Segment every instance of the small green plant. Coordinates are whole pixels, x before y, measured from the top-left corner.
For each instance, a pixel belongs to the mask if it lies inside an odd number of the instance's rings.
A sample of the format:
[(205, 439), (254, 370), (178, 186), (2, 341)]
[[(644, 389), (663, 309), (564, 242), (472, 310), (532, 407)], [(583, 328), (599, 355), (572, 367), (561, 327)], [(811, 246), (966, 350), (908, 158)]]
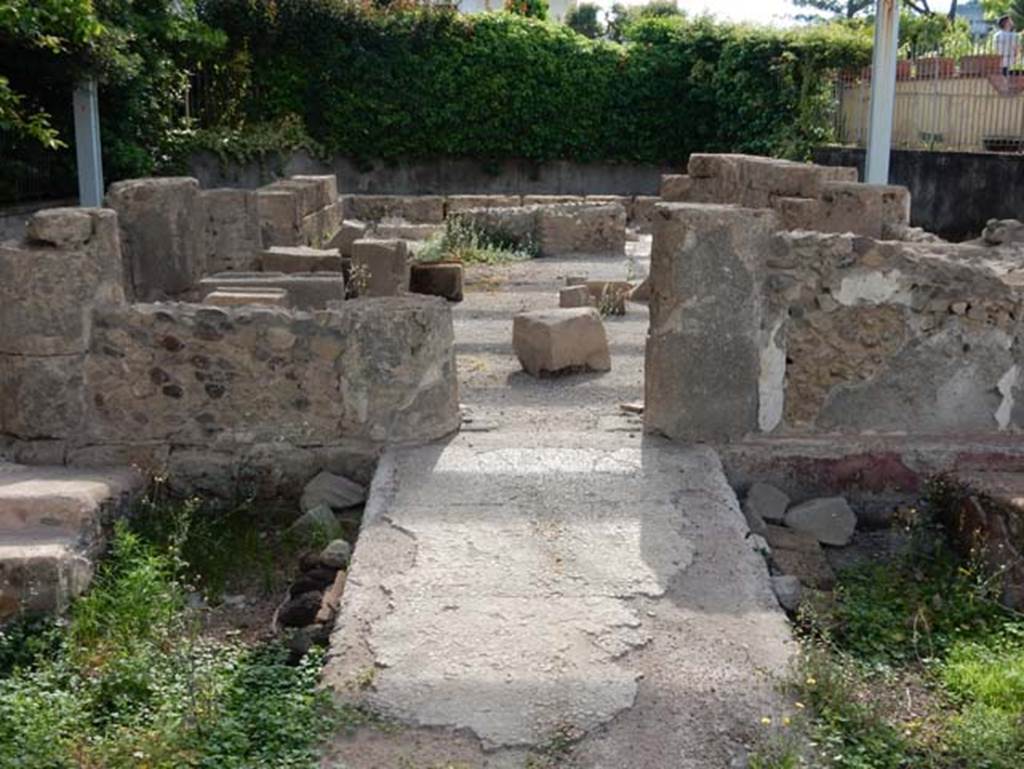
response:
[(318, 737), (336, 718), (327, 696), (316, 688), (322, 657), (314, 650), (296, 666), (287, 665), (288, 651), (274, 644), (248, 647), (238, 642), (208, 639), (201, 634), (197, 615), (186, 606), (186, 563), (178, 545), (153, 544), (121, 522), (116, 528), (111, 555), (102, 566), (90, 592), (74, 605), (68, 625), (54, 629), (55, 636), (41, 648), (14, 649), (11, 639), (3, 645), (8, 668), (0, 672), (0, 766), (24, 769), (221, 767), (225, 769), (278, 769), (316, 766)]
[(371, 278), (371, 274), (369, 268), (366, 264), (360, 263), (352, 266), (348, 283), (346, 287), (348, 293), (356, 297), (365, 295), (368, 289)]
[(1008, 769), (1019, 766), (1024, 750), (1024, 621), (997, 602), (990, 579), (970, 558), (959, 558), (945, 540), (942, 522), (959, 507), (965, 488), (941, 477), (930, 483), (921, 505), (906, 510), (904, 521), (911, 533), (911, 551), (892, 563), (863, 566), (840, 572), (833, 599), (804, 602), (798, 621), (805, 645), (792, 679), (790, 695), (810, 712), (806, 730), (817, 751), (817, 766), (845, 769), (960, 769)]
[(420, 262), (456, 261), (465, 264), (498, 264), (526, 260), (536, 256), (536, 246), (530, 241), (519, 240), (504, 233), (488, 230), (474, 224), (460, 217), (450, 217), (443, 232), (431, 238), (417, 254), (416, 260)]

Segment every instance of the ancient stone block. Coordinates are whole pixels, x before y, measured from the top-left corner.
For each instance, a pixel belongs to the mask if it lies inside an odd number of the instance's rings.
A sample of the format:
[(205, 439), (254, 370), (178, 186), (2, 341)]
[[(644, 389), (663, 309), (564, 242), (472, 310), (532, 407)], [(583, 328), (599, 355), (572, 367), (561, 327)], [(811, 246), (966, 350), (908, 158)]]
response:
[(87, 242), (93, 236), (93, 217), (87, 209), (69, 207), (42, 210), (32, 216), (26, 226), (26, 239), (32, 242), (36, 242), (60, 248), (75, 248)]
[(607, 338), (599, 313), (591, 308), (568, 308), (520, 313), (513, 317), (513, 348), (523, 368), (532, 375), (539, 376), (543, 373), (555, 373), (569, 369), (585, 368), (594, 371), (608, 371), (611, 367)]
[(575, 285), (573, 286), (568, 286), (559, 290), (559, 307), (565, 308), (588, 307), (594, 306), (591, 295), (586, 285)]
[(338, 231), (343, 220), (341, 206), (337, 204), (331, 204), (312, 213), (302, 219), (300, 226), (300, 237), (297, 245), (303, 245), (322, 249), (328, 245)]
[(389, 218), (396, 218), (415, 223), (440, 223), (444, 221), (445, 209), (445, 197), (433, 195), (410, 196), (390, 195), (349, 195), (343, 197), (345, 218), (356, 219), (369, 222), (374, 222)]
[(8, 355), (0, 353), (0, 432), (26, 439), (75, 437), (82, 423), (83, 413), (83, 354), (42, 356)]
[(299, 196), (295, 190), (269, 187), (265, 187), (256, 191), (262, 243), (265, 247), (297, 245), (301, 243), (303, 215)]
[(261, 272), (252, 273), (228, 272), (210, 276), (200, 281), (198, 288), (200, 295), (205, 297), (214, 291), (226, 289), (245, 289), (263, 291), (267, 289), (283, 289), (286, 293), (288, 306), (298, 309), (310, 310), (327, 308), (329, 302), (340, 301), (345, 298), (345, 282), (342, 273), (321, 272), (312, 274), (304, 273), (294, 273), (290, 274)]
[(355, 241), (366, 237), (370, 227), (360, 221), (347, 219), (343, 220), (338, 230), (325, 247), (333, 249), (338, 249), (343, 258), (351, 258), (352, 254), (352, 245)]
[(398, 239), (416, 241), (426, 240), (443, 231), (443, 226), (432, 224), (415, 224), (404, 222), (389, 221), (384, 220), (375, 227), (374, 237), (385, 239)]
[(421, 263), (413, 262), (410, 266), (410, 289), (411, 293), (439, 296), (451, 301), (463, 301), (463, 266), (458, 263)]
[(759, 429), (759, 391), (761, 387), (761, 319), (759, 314), (763, 261), (778, 223), (773, 212), (705, 204), (665, 203), (657, 205), (651, 263), (651, 324), (646, 346), (645, 428), (681, 440), (732, 440)]
[[(21, 246), (11, 243), (0, 245), (0, 352), (33, 355), (63, 355), (85, 351), (88, 345), (92, 309), (97, 306), (120, 303), (124, 300), (121, 256), (117, 232), (117, 216), (107, 209), (76, 209), (74, 214), (41, 212), (30, 220), (29, 229), (37, 233), (38, 243)], [(75, 241), (75, 247), (56, 247), (49, 245), (53, 239), (67, 244)], [(91, 234), (82, 241), (87, 224)], [(44, 235), (52, 240), (42, 241)]]
[(816, 229), (826, 232), (849, 232), (873, 238), (881, 238), (893, 234), (894, 229), (909, 226), (909, 191), (902, 187), (841, 182), (828, 182), (823, 185), (821, 196), (821, 218)]
[(547, 206), (569, 204), (579, 204), (584, 202), (584, 196), (572, 195), (534, 194), (536, 195), (523, 195), (523, 206), (543, 205)]
[(373, 297), (396, 296), (409, 290), (410, 272), (407, 246), (402, 240), (362, 239), (353, 243), (353, 256), (352, 260), (353, 282), (359, 295)]
[(856, 525), (856, 517), (844, 497), (825, 497), (806, 501), (788, 509), (784, 518), (786, 525), (793, 530), (811, 535), (820, 543), (836, 546), (843, 546), (849, 543), (852, 538)]
[(342, 272), (342, 258), (337, 249), (319, 249), (303, 246), (288, 247), (276, 246), (263, 251), (260, 255), (260, 264), (263, 271), (270, 272), (291, 273)]
[(331, 173), (326, 175), (293, 175), (289, 180), (302, 184), (308, 185), (315, 191), (316, 199), (315, 209), (319, 209), (335, 205), (338, 201), (337, 177)]
[(232, 307), (250, 305), (258, 305), (282, 307), (288, 307), (288, 294), (286, 290), (273, 288), (257, 289), (236, 288), (234, 289), (226, 288), (212, 291), (204, 297), (203, 303), (211, 306)]
[(178, 295), (192, 288), (203, 271), (199, 258), (203, 228), (197, 225), (199, 186), (197, 180), (187, 177), (169, 177), (126, 180), (111, 184), (107, 197), (108, 205), (116, 211), (121, 232), (125, 271), (136, 299), (146, 300)]
[(262, 242), (256, 192), (252, 190), (224, 188), (200, 191), (197, 207), (198, 223), (202, 230), (199, 261), (204, 274), (233, 270), (245, 271), (254, 269), (256, 258), (262, 248)]
[(666, 202), (688, 202), (690, 199), (689, 195), (692, 181), (690, 176), (681, 174), (674, 174), (670, 175), (662, 175), (660, 185), (659, 193), (662, 200)]
[(575, 205), (541, 206), (537, 213), (538, 228), (537, 242), (541, 256), (549, 256), (573, 254), (623, 254), (625, 247), (625, 232), (626, 220), (624, 207), (614, 204), (600, 205), (580, 204)]
[(789, 197), (780, 197), (775, 200), (774, 207), (779, 213), (783, 228), (790, 230), (818, 230), (822, 217), (822, 202), (816, 199)]
[(662, 202), (660, 197), (656, 196), (641, 196), (639, 195), (634, 198), (632, 219), (629, 223), (635, 227), (641, 232), (650, 232), (654, 218), (655, 206)]
[(484, 208), (498, 208), (517, 207), (523, 205), (522, 197), (518, 195), (448, 195), (446, 199), (446, 216), (471, 209)]

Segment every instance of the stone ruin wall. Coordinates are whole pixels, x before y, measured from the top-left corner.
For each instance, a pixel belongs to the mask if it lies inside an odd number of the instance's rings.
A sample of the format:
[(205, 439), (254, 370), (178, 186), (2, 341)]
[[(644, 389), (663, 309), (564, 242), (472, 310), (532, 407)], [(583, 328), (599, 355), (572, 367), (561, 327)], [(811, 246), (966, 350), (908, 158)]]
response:
[[(906, 190), (827, 180), (836, 170), (798, 164), (728, 156), (717, 166), (747, 181), (752, 191), (736, 196), (758, 207), (710, 203), (665, 203), (657, 206), (652, 262), (652, 318), (647, 353), (647, 427), (680, 439), (734, 440), (760, 432), (776, 435), (851, 434), (986, 435), (1024, 428), (1022, 397), (1024, 246), (1014, 243), (1020, 232), (991, 232), (981, 241), (954, 245), (909, 228)], [(798, 187), (808, 194), (804, 199), (837, 211), (816, 230), (792, 225), (783, 209)], [(694, 155), (689, 170), (716, 165)], [(833, 183), (842, 185), (842, 197), (827, 195)]]
[[(310, 312), (250, 306), (225, 308), (191, 304), (196, 284), (209, 269), (249, 267), (267, 235), (301, 243), (326, 238), (341, 220), (340, 205), (315, 192), (327, 186), (318, 181), (245, 191), (200, 190), (191, 179), (155, 179), (113, 184), (109, 200), (117, 209), (55, 209), (39, 212), (28, 224), (26, 241), (0, 244), (0, 452), (19, 462), (86, 465), (132, 463), (179, 478), (188, 491), (206, 488), (227, 494), (242, 479), (268, 493), (293, 490), (320, 467), (362, 476), (384, 442), (425, 442), (455, 431), (459, 423), (451, 312), (442, 298), (412, 297), (348, 300)], [(130, 303), (131, 297), (178, 299), (174, 301)], [(265, 195), (274, 198), (273, 213), (259, 203)]]

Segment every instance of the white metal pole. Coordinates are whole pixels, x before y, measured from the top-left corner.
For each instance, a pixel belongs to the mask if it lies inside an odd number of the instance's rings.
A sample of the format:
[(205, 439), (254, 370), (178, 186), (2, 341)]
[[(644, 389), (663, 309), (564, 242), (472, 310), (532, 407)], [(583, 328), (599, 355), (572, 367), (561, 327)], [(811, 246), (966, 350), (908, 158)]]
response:
[(870, 112), (865, 167), (865, 182), (873, 184), (887, 184), (889, 180), (889, 167), (895, 98), (900, 4), (898, 0), (877, 0), (876, 9), (873, 57), (871, 79)]
[(97, 89), (96, 81), (90, 78), (79, 83), (73, 93), (74, 122), (79, 194), (79, 205), (85, 207), (101, 207), (103, 203), (104, 184), (103, 179)]

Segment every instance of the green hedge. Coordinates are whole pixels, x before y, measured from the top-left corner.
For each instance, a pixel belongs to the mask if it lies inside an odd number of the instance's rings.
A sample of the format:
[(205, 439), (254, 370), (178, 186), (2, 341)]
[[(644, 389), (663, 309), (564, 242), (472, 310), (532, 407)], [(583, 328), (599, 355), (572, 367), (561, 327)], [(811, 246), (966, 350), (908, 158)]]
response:
[[(561, 25), (504, 13), (461, 15), (440, 9), (374, 13), (344, 0), (205, 0), (199, 8), (205, 22), (228, 32), (228, 49), (206, 65), (211, 92), (203, 122), (239, 136), (239, 126), (273, 123), (298, 115), (310, 137), (325, 151), (364, 160), (458, 156), (494, 161), (509, 158), (639, 162), (681, 162), (693, 151), (736, 151), (799, 156), (829, 137), (830, 74), (837, 67), (860, 66), (868, 61), (870, 40), (843, 28), (820, 27), (789, 31), (720, 24), (709, 20), (645, 19), (629, 27), (625, 44), (590, 40)], [(224, 148), (216, 131), (202, 131), (200, 144)]]

